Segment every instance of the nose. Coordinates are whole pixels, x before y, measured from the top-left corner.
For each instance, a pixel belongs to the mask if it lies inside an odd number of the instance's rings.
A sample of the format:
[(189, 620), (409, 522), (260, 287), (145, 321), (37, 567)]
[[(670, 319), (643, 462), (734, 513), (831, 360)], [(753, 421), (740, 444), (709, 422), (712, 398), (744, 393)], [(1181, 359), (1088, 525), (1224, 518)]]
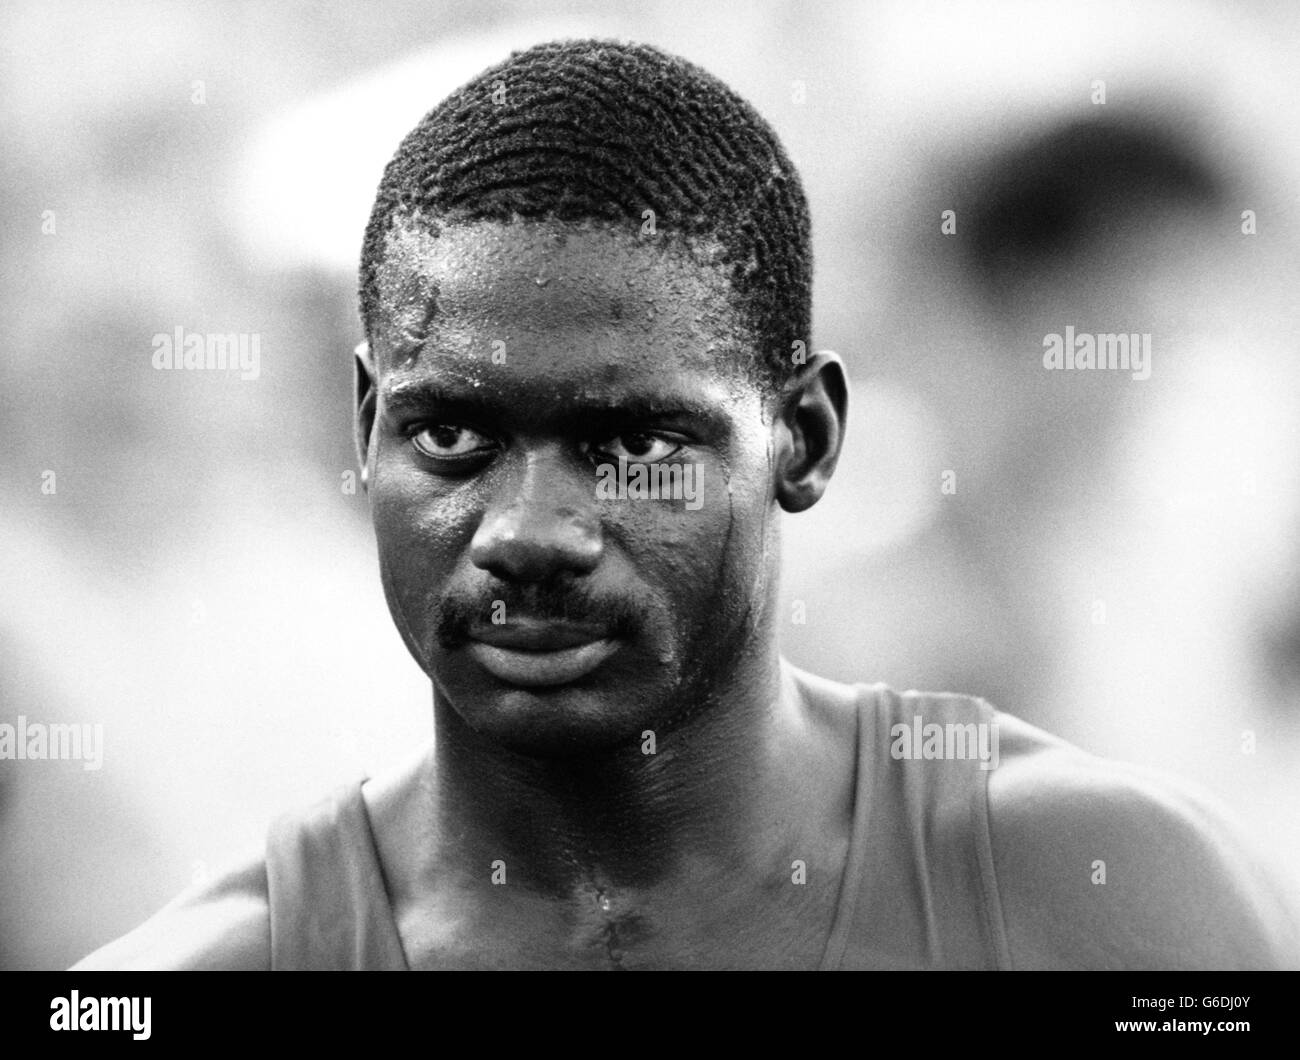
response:
[(528, 454), (520, 470), (503, 477), (470, 543), (470, 558), (474, 565), (501, 579), (518, 582), (544, 582), (563, 572), (580, 576), (593, 572), (601, 558), (602, 544), (599, 522), (594, 516), (595, 490), (585, 495), (571, 468), (567, 468), (559, 454)]

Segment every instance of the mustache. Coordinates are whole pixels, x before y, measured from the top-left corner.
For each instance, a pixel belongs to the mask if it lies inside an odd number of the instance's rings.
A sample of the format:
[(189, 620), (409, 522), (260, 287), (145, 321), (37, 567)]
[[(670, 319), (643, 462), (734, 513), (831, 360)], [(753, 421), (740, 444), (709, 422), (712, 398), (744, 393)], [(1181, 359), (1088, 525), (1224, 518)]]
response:
[(631, 638), (639, 632), (646, 609), (629, 599), (595, 592), (572, 585), (549, 583), (515, 585), (501, 584), (478, 591), (451, 592), (439, 603), (434, 632), (439, 645), (446, 650), (467, 642), (472, 627), (489, 622), (504, 609), (505, 622), (522, 617), (537, 621), (597, 625), (605, 627), (613, 637)]

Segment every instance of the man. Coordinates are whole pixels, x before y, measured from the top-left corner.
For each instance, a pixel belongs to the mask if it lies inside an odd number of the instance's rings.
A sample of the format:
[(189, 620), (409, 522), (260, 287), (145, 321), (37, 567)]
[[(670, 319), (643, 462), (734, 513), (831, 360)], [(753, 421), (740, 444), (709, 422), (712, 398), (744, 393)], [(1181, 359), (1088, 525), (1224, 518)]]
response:
[(587, 41), (534, 47), (485, 72), (430, 113), (405, 140), (384, 174), (362, 252), (361, 297), (368, 342), (358, 349), (357, 436), (390, 610), (406, 645), (432, 682), (437, 741), (403, 769), (350, 788), (272, 828), (264, 856), (188, 894), (78, 967), (251, 968), (806, 968), (1277, 967), (1297, 962), (1290, 915), (1214, 818), (1194, 801), (1129, 768), (1097, 760), (972, 698), (833, 684), (786, 665), (776, 650), (780, 511), (802, 512), (826, 490), (842, 444), (848, 393), (838, 358), (809, 352), (811, 266), (807, 209), (797, 176), (768, 125), (725, 86), (693, 66), (647, 47)]

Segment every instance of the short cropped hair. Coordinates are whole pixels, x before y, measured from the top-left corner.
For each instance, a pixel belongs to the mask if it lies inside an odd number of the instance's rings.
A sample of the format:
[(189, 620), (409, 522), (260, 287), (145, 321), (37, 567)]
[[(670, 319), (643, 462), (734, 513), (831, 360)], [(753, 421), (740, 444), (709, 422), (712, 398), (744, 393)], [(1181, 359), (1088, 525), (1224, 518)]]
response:
[(685, 239), (685, 246), (709, 246), (730, 280), (731, 303), (759, 347), (753, 352), (766, 383), (780, 385), (793, 372), (795, 341), (808, 342), (811, 311), (811, 254), (809, 213), (799, 177), (770, 125), (729, 87), (695, 65), (650, 46), (603, 40), (550, 42), (518, 52), (477, 76), (428, 113), (402, 142), (383, 173), (364, 239), (360, 270), (361, 315), (370, 338), (378, 302), (378, 273), (387, 233), (397, 218), (413, 219), (435, 232), (443, 225), (481, 221), (546, 220), (634, 225), (638, 234), (650, 209), (658, 234)]

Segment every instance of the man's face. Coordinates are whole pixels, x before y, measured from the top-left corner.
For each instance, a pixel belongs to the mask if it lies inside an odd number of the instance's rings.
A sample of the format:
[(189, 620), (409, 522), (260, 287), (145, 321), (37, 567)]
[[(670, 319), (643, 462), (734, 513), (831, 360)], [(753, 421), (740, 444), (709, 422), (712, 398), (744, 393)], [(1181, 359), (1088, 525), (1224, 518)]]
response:
[[(408, 225), (394, 229), (380, 272), (380, 309), (373, 328), (374, 422), (367, 439), (367, 475), (385, 590), (398, 629), (443, 699), (473, 729), (521, 752), (545, 755), (595, 749), (634, 739), (705, 703), (764, 627), (779, 553), (771, 465), (772, 421), (720, 273), (610, 229), (551, 224), (483, 222), (446, 228), (436, 237)], [(669, 496), (645, 497), (648, 481), (636, 465), (651, 465)]]

